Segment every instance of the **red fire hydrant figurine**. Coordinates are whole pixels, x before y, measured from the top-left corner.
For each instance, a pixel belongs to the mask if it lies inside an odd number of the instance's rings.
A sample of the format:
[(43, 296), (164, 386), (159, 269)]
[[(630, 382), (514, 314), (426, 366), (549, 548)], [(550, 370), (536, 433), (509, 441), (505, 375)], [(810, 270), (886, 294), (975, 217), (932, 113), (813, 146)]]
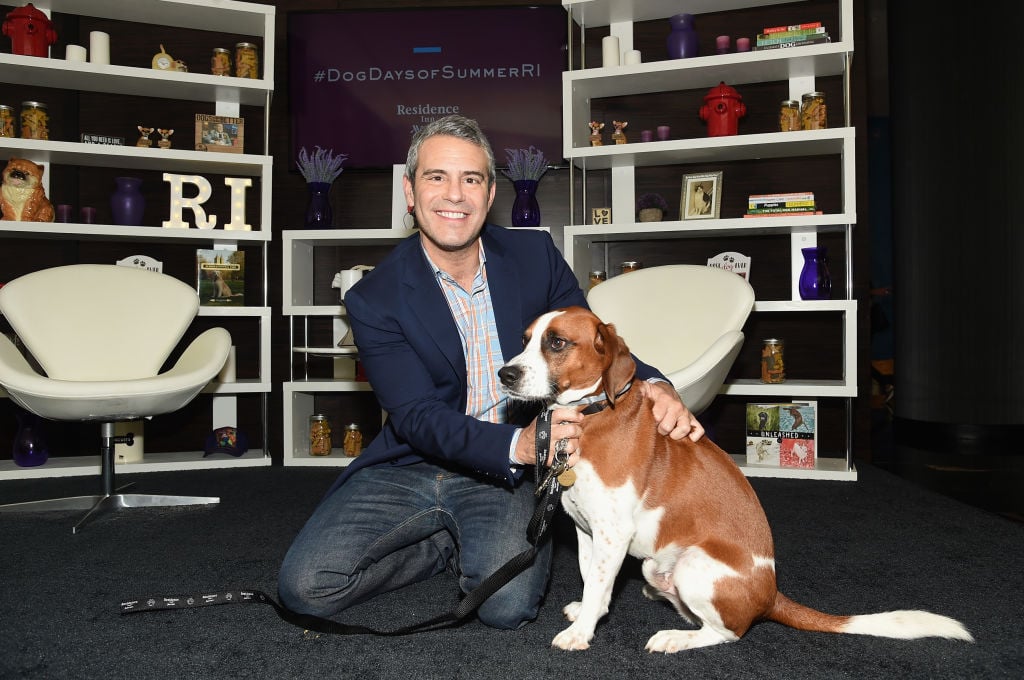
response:
[(699, 112), (700, 118), (708, 123), (708, 136), (714, 136), (736, 135), (738, 131), (738, 122), (740, 118), (746, 115), (746, 107), (737, 91), (732, 87), (721, 81), (718, 86), (712, 88), (704, 98), (704, 103)]
[(35, 7), (29, 2), (26, 6), (15, 9), (8, 13), (2, 25), (2, 33), (12, 39), (12, 53), (18, 55), (48, 57), (48, 47), (56, 42), (57, 36), (50, 19), (41, 11)]

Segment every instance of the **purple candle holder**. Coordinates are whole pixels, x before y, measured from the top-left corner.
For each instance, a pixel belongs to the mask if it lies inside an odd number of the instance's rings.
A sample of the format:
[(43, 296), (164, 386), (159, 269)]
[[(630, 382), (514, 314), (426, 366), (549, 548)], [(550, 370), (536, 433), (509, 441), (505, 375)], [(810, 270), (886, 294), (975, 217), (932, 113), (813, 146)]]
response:
[(736, 39), (736, 48), (737, 52), (749, 52), (751, 48), (751, 43), (750, 38), (745, 37), (741, 37)]
[(95, 224), (98, 210), (94, 207), (89, 207), (88, 206), (80, 208), (80, 219), (83, 224)]
[(653, 141), (654, 135), (653, 131), (649, 129), (644, 129), (646, 130), (641, 130), (640, 135), (641, 142), (649, 142)]
[(662, 141), (668, 140), (670, 135), (670, 127), (666, 125), (657, 126), (657, 138)]
[(55, 209), (55, 222), (67, 223), (71, 222), (73, 211), (73, 206), (66, 204), (58, 204)]
[(727, 35), (721, 35), (716, 37), (716, 50), (718, 54), (724, 54), (730, 52), (731, 42), (731, 37)]

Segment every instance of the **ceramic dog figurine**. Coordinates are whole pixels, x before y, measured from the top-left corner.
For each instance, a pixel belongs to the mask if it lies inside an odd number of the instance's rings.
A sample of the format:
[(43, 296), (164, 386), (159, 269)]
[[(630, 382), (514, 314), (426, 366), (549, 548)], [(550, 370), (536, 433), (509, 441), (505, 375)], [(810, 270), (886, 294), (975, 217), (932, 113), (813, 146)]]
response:
[(44, 167), (26, 159), (11, 158), (2, 172), (2, 198), (0, 202), (2, 206), (2, 220), (53, 222), (55, 210), (45, 194), (42, 182)]

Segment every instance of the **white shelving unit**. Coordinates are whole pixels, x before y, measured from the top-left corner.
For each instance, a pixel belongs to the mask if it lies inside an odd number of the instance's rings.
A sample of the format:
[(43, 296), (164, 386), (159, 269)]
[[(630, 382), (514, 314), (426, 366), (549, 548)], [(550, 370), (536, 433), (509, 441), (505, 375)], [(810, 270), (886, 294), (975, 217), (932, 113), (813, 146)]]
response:
[[(712, 236), (775, 235), (790, 240), (793, 300), (755, 302), (754, 313), (840, 313), (843, 321), (843, 351), (842, 380), (790, 380), (774, 386), (754, 380), (738, 380), (724, 385), (722, 394), (778, 400), (793, 400), (832, 397), (845, 399), (847, 428), (844, 458), (819, 458), (816, 470), (797, 470), (746, 466), (743, 456), (736, 457), (747, 475), (856, 480), (852, 456), (852, 399), (856, 397), (857, 303), (852, 296), (852, 232), (856, 222), (855, 135), (849, 116), (849, 77), (853, 46), (853, 0), (837, 0), (839, 26), (827, 26), (833, 42), (811, 46), (660, 61), (616, 67), (584, 68), (563, 74), (563, 154), (575, 172), (582, 172), (585, 187), (589, 170), (610, 171), (612, 216), (634, 215), (637, 167), (828, 155), (841, 157), (842, 210), (835, 213), (809, 216), (638, 223), (619, 221), (607, 225), (565, 225), (563, 252), (584, 288), (594, 263), (594, 249), (605, 242), (681, 239)], [(590, 146), (588, 125), (592, 99), (709, 88), (723, 81), (733, 85), (788, 80), (790, 99), (814, 90), (815, 77), (843, 76), (845, 101), (835, 106), (830, 129)], [(573, 21), (583, 28), (607, 27), (623, 51), (633, 49), (633, 22), (667, 18), (682, 11), (694, 14), (739, 10), (783, 3), (789, 0), (693, 0), (682, 7), (670, 0), (562, 0)], [(801, 248), (816, 245), (818, 233), (844, 233), (846, 282), (834, 281), (834, 288), (843, 299), (824, 301), (802, 301), (795, 289), (802, 263)], [(588, 214), (583, 191), (582, 210), (573, 214)]]
[[(262, 299), (255, 305), (236, 308), (200, 308), (200, 318), (251, 318), (259, 328), (258, 378), (228, 383), (211, 383), (202, 392), (210, 397), (214, 427), (236, 424), (238, 395), (261, 395), (264, 429), (262, 441), (267, 442), (267, 396), (271, 390), (270, 315), (267, 292), (267, 252), (271, 234), (272, 159), (269, 155), (208, 153), (178, 148), (166, 149), (0, 137), (0, 153), (5, 157), (17, 156), (43, 164), (200, 174), (209, 173), (259, 179), (259, 223), (252, 231), (232, 230), (172, 229), (95, 224), (0, 221), (0, 239), (25, 238), (88, 241), (120, 241), (140, 243), (179, 242), (206, 248), (260, 247), (262, 269), (249, 269), (262, 283)], [(268, 149), (270, 100), (273, 92), (275, 7), (228, 0), (182, 0), (42, 0), (33, 4), (47, 14), (59, 13), (261, 37), (263, 78), (248, 79), (193, 73), (162, 72), (147, 68), (67, 62), (62, 59), (0, 54), (0, 82), (8, 84), (213, 103), (217, 115), (238, 116), (241, 104), (264, 108), (263, 149)], [(201, 450), (164, 453), (146, 451), (142, 463), (117, 464), (119, 473), (233, 467), (267, 466), (272, 462), (268, 450), (252, 449), (239, 458), (219, 456), (204, 458)], [(9, 460), (0, 461), (0, 480), (101, 474), (100, 456), (51, 457), (45, 465), (22, 469)]]
[[(335, 378), (310, 378), (308, 370), (299, 375), (292, 362), (290, 380), (283, 385), (283, 465), (330, 466), (346, 466), (351, 460), (341, 450), (341, 432), (334, 432), (332, 454), (328, 456), (311, 456), (309, 452), (308, 419), (314, 412), (314, 399), (319, 394), (372, 391), (368, 383), (352, 379), (354, 352), (351, 348), (340, 348), (335, 344), (349, 331), (344, 308), (339, 299), (336, 304), (314, 304), (314, 292), (318, 286), (314, 276), (333, 278), (334, 272), (313, 272), (314, 250), (321, 247), (372, 245), (393, 245), (415, 233), (406, 229), (291, 230), (283, 232), (282, 312), (288, 319), (292, 352), (302, 356), (304, 364), (312, 356), (336, 358)], [(309, 345), (309, 321), (316, 317), (330, 317), (332, 324), (332, 345), (323, 347)]]

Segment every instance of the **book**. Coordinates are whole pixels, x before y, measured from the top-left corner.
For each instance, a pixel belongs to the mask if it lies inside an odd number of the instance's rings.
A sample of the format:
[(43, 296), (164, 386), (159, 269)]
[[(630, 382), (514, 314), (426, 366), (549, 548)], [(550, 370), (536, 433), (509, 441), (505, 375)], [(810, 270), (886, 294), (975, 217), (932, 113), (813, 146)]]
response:
[(748, 209), (753, 210), (761, 210), (779, 208), (793, 208), (814, 209), (816, 204), (812, 198), (811, 200), (771, 201), (763, 201), (765, 202), (754, 201), (748, 202)]
[(774, 40), (790, 37), (794, 37), (823, 34), (828, 33), (823, 26), (809, 28), (790, 30), (768, 33), (757, 34), (756, 39), (758, 43), (765, 40)]
[(825, 214), (820, 210), (801, 210), (799, 211), (780, 213), (746, 213), (742, 216), (745, 218), (756, 218), (789, 216), (816, 215), (820, 215)]
[(822, 36), (818, 36), (804, 40), (797, 40), (782, 42), (776, 44), (766, 45), (756, 45), (751, 48), (754, 51), (760, 51), (764, 50), (785, 48), (801, 46), (821, 44), (831, 42), (830, 37), (826, 35)]
[(781, 193), (753, 194), (748, 195), (748, 202), (781, 201), (804, 200), (813, 200), (814, 196), (813, 192), (785, 192)]
[(244, 260), (244, 252), (235, 250), (196, 249), (196, 284), (201, 306), (244, 306), (244, 279), (245, 275)]
[(791, 42), (805, 42), (819, 39), (823, 40), (829, 37), (829, 33), (819, 33), (817, 34), (799, 34), (791, 36), (773, 37), (770, 38), (758, 37), (756, 41), (755, 46), (761, 47), (774, 44), (779, 44)]
[(754, 465), (814, 469), (817, 456), (817, 437), (816, 402), (792, 402), (788, 403), (748, 403), (746, 409), (746, 453), (748, 465)]
[(812, 202), (810, 205), (802, 206), (759, 207), (748, 208), (747, 214), (773, 214), (801, 212), (814, 212), (817, 208)]
[(766, 34), (783, 32), (814, 28), (818, 28), (822, 26), (821, 21), (817, 22), (810, 22), (792, 25), (769, 27), (763, 28), (762, 33)]

